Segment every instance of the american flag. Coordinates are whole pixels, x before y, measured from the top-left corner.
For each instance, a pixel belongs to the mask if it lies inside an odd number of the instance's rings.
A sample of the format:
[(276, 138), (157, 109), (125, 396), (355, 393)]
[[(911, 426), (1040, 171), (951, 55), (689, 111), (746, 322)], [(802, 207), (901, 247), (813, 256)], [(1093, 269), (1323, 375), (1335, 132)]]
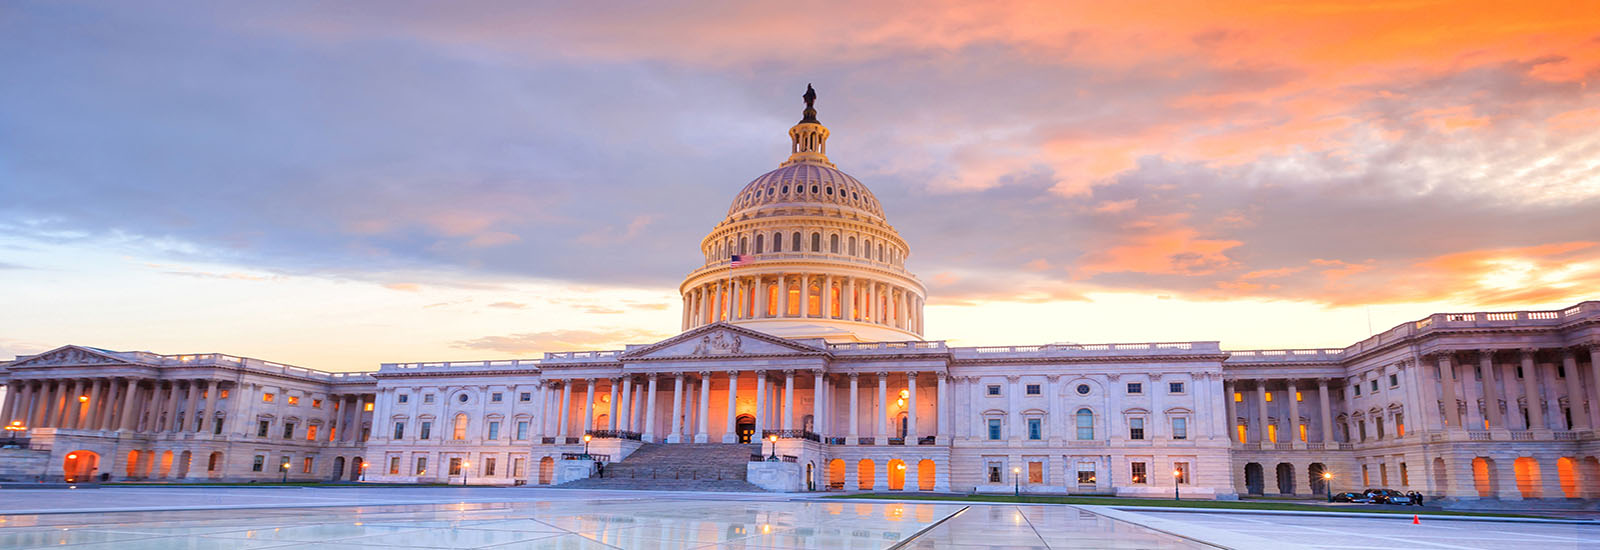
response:
[(741, 255), (732, 255), (731, 258), (730, 267), (737, 267), (743, 265), (744, 261)]

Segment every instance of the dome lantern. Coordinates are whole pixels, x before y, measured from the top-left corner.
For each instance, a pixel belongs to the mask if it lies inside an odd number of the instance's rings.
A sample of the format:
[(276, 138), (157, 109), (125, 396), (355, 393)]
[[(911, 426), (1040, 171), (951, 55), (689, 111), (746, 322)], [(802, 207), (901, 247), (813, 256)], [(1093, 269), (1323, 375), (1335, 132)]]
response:
[(817, 120), (814, 104), (817, 94), (809, 83), (806, 92), (802, 97), (806, 105), (802, 120), (789, 130), (791, 141), (791, 156), (779, 166), (788, 166), (801, 163), (824, 165), (830, 167), (835, 167), (826, 157), (826, 142), (830, 131)]

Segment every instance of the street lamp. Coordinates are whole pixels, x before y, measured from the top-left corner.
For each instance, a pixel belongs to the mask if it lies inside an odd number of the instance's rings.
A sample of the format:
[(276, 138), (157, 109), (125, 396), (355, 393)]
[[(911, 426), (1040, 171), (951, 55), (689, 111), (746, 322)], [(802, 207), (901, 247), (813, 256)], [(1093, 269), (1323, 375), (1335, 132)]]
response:
[(365, 481), (365, 477), (366, 473), (369, 463), (362, 462), (359, 469), (360, 477), (360, 481)]
[(1332, 503), (1333, 499), (1331, 489), (1331, 482), (1332, 476), (1331, 472), (1324, 471), (1322, 475), (1327, 495), (1328, 502)]
[(1012, 468), (1014, 483), (1014, 496), (1020, 499), (1020, 467), (1014, 467)]
[(768, 459), (769, 462), (776, 462), (779, 460), (776, 454), (776, 445), (779, 438), (777, 434), (771, 434), (768, 436), (771, 443), (771, 454)]
[(1174, 469), (1173, 473), (1174, 477), (1174, 494), (1175, 500), (1181, 500), (1179, 490), (1183, 472), (1181, 469)]
[(282, 475), (282, 483), (287, 483), (287, 474), (289, 470), (290, 462), (286, 461), (281, 464), (280, 468)]
[[(462, 482), (463, 487), (467, 486), (467, 478), (470, 466), (470, 461), (463, 460), (461, 464), (461, 470), (460, 470), (463, 484)], [(587, 441), (587, 434), (585, 438)]]
[(587, 433), (583, 436), (584, 450), (584, 458), (593, 460), (589, 453), (589, 444), (592, 438), (592, 435)]
[(23, 431), (27, 429), (22, 420), (14, 420), (5, 426), (4, 429), (9, 432), (12, 444), (14, 444), (17, 437), (18, 432)]

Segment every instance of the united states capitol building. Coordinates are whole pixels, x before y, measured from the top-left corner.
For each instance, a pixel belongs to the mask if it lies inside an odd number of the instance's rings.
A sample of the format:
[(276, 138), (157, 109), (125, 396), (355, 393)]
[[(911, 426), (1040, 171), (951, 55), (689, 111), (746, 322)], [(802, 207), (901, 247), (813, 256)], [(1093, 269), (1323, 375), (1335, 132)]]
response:
[(803, 119), (789, 130), (791, 156), (735, 193), (727, 213), (699, 244), (699, 265), (682, 281), (681, 335), (615, 350), (551, 352), (529, 359), (382, 364), (373, 372), (336, 373), (217, 353), (168, 355), (69, 345), (0, 365), (0, 380), (8, 389), (1, 413), (16, 440), (0, 453), (0, 480), (317, 481), (761, 489), (779, 491), (1029, 492), (1231, 499), (1243, 495), (1315, 495), (1335, 491), (1382, 487), (1459, 499), (1600, 499), (1600, 301), (1557, 310), (1437, 314), (1400, 325), (1341, 349), (1228, 350), (1215, 341), (957, 347), (923, 339), (926, 287), (905, 266), (911, 251), (869, 188), (828, 161), (829, 130), (818, 121), (809, 89)]

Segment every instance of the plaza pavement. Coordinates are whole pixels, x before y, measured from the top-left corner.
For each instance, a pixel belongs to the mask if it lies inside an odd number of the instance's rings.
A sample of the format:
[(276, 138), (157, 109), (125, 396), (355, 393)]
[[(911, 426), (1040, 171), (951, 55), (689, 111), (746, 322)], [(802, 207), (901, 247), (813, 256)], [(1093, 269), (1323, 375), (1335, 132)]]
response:
[(1126, 507), (836, 500), (768, 493), (712, 493), (471, 487), (200, 487), (162, 486), (64, 490), (0, 490), (0, 548), (147, 549), (268, 548), (667, 548), (860, 548), (975, 549), (990, 548), (1061, 549), (1067, 548), (1410, 549), (1448, 548), (1490, 550), (1537, 545), (1542, 550), (1600, 548), (1600, 524), (1426, 519), (1412, 526), (1410, 516), (1345, 517), (1341, 515), (1202, 510), (1167, 511)]

